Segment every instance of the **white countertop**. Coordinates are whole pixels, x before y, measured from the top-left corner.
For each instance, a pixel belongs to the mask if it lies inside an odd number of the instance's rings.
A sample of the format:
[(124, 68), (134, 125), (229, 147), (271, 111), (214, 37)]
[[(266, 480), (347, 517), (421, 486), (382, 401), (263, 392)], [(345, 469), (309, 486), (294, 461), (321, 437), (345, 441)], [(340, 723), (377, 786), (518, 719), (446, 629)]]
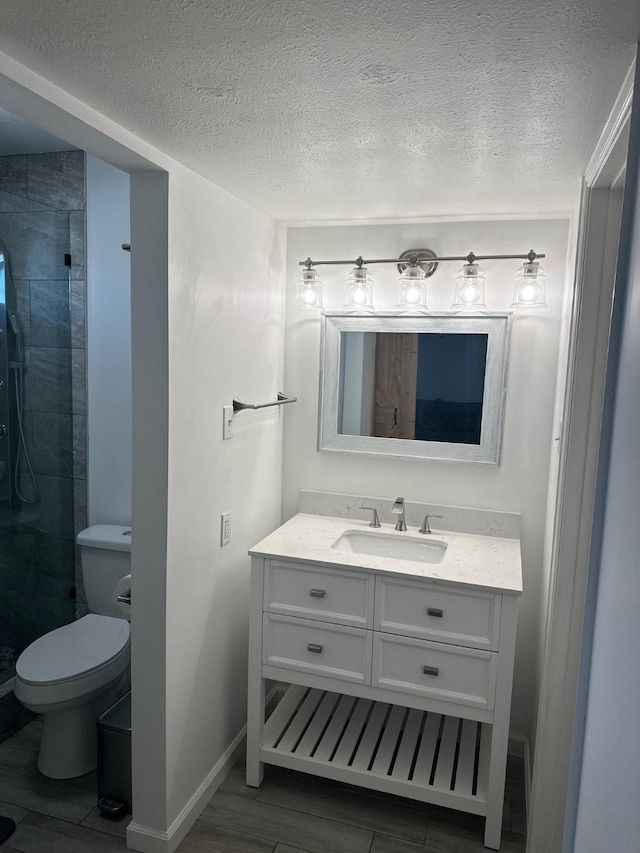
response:
[(380, 573), (421, 578), (513, 594), (522, 594), (522, 578), (520, 540), (453, 532), (439, 532), (435, 527), (431, 536), (420, 535), (414, 530), (395, 532), (393, 525), (385, 524), (376, 532), (404, 538), (445, 542), (448, 546), (443, 559), (440, 563), (426, 563), (409, 560), (359, 554), (347, 551), (331, 549), (334, 542), (346, 531), (371, 531), (367, 521), (299, 513), (253, 547), (249, 552), (253, 556), (270, 557), (329, 566), (358, 568)]

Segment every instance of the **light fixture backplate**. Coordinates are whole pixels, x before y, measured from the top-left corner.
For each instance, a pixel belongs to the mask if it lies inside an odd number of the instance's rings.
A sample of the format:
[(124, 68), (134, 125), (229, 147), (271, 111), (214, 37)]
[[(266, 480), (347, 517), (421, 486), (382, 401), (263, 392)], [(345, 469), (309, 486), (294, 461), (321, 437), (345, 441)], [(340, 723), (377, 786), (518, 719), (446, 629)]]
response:
[[(410, 249), (403, 252), (398, 256), (402, 260), (404, 259), (409, 260), (413, 257), (417, 256), (419, 260), (417, 265), (425, 272), (425, 276), (429, 277), (434, 274), (438, 267), (438, 261), (429, 261), (430, 258), (436, 258), (437, 254), (433, 250), (426, 248)], [(402, 273), (409, 265), (409, 263), (397, 263), (398, 272)]]

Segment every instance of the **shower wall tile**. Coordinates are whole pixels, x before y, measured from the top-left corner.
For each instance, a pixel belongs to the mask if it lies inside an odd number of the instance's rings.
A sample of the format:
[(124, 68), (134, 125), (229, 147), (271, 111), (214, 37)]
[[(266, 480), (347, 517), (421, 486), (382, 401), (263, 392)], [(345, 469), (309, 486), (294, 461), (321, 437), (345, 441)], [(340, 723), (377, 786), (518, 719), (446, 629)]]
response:
[(70, 313), (71, 335), (71, 348), (84, 349), (86, 336), (85, 331), (85, 316), (86, 292), (84, 280), (72, 280), (70, 292)]
[(29, 204), (27, 198), (25, 197), (0, 190), (0, 213), (25, 211), (29, 209)]
[(87, 446), (86, 435), (86, 416), (73, 414), (73, 475), (76, 480), (86, 480), (86, 450)]
[[(37, 478), (39, 493), (39, 499), (36, 504), (23, 508), (20, 513), (21, 532), (28, 533), (41, 533), (57, 539), (74, 540), (74, 480), (39, 474)], [(27, 474), (19, 474), (19, 480), (21, 491), (28, 495), (32, 490), (30, 480)]]
[(77, 280), (85, 280), (85, 211), (74, 211), (69, 214), (69, 224), (70, 250), (72, 258), (71, 278)]
[(86, 353), (84, 349), (71, 349), (72, 375), (72, 383), (73, 413), (77, 415), (82, 415), (86, 414), (86, 403), (87, 399), (86, 380)]
[(69, 216), (67, 212), (52, 211), (43, 212), (0, 213), (0, 236), (10, 254), (11, 274), (17, 279), (42, 279), (55, 280), (67, 277), (68, 271), (64, 264), (64, 255), (69, 252)]
[(25, 410), (47, 412), (72, 413), (71, 369), (71, 349), (31, 347), (26, 348), (26, 361), (24, 406)]
[(55, 281), (32, 281), (30, 285), (30, 342), (32, 346), (43, 347), (54, 347), (71, 348), (70, 290), (68, 280), (57, 280)]
[(82, 480), (78, 479), (73, 481), (73, 503), (74, 525), (74, 536), (87, 527), (87, 489), (86, 480)]
[[(84, 153), (75, 152), (0, 158), (0, 237), (8, 251), (13, 288), (8, 293), (8, 304), (15, 309), (25, 345), (24, 414), (25, 433), (40, 493), (37, 504), (19, 504), (12, 514), (0, 510), (0, 643), (21, 649), (41, 635), (86, 613), (86, 601), (79, 573), (79, 553), (74, 541), (74, 532), (86, 525), (86, 478), (85, 263), (85, 216)], [(22, 458), (18, 485), (27, 498), (32, 495), (32, 486)], [(71, 271), (64, 264), (64, 254), (72, 253)], [(76, 600), (69, 594), (75, 585)]]
[(13, 279), (12, 282), (14, 290), (16, 313), (18, 322), (22, 335), (23, 345), (27, 347), (30, 343), (30, 281), (18, 280)]
[(11, 155), (0, 157), (0, 192), (7, 193), (26, 199), (28, 194), (27, 159), (26, 155)]
[(74, 541), (57, 539), (41, 535), (2, 531), (0, 535), (0, 578), (4, 589), (27, 593), (31, 592), (41, 595), (68, 600), (70, 588), (74, 585)]
[(73, 419), (72, 415), (49, 412), (33, 411), (32, 416), (32, 440), (31, 447), (33, 455), (33, 468), (37, 476), (41, 474), (57, 477), (74, 478), (74, 440)]
[(55, 209), (66, 210), (83, 210), (85, 193), (84, 188), (84, 153), (80, 151), (68, 151), (31, 155), (27, 155), (28, 193), (30, 202), (39, 203)]
[(9, 616), (9, 634), (12, 640), (10, 644), (17, 648), (24, 648), (42, 635), (74, 620), (75, 616), (75, 603), (72, 598), (61, 599), (27, 593), (7, 591), (6, 596), (10, 607)]

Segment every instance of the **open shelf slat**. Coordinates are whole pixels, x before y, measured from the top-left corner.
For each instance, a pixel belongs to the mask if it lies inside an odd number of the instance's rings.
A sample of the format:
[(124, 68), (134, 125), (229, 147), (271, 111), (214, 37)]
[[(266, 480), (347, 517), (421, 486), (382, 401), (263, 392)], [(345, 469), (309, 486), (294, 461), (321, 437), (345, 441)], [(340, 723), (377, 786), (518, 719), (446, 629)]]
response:
[(397, 794), (478, 814), (486, 813), (486, 781), (491, 732), (491, 726), (459, 718), (339, 694), (292, 685), (266, 724), (261, 759), (266, 762)]

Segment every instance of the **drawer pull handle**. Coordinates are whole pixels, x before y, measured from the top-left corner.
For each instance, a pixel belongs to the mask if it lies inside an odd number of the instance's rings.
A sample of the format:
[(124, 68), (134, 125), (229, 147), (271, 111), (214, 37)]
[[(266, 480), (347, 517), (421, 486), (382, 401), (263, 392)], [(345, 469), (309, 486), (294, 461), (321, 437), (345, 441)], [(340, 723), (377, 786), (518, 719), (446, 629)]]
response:
[(443, 617), (443, 609), (439, 608), (428, 607), (426, 611), (428, 616), (437, 617)]
[(311, 597), (318, 598), (324, 598), (326, 593), (324, 589), (311, 589), (309, 593)]
[(308, 644), (307, 649), (309, 652), (321, 654), (323, 650), (323, 646), (319, 644), (312, 643)]
[(438, 676), (439, 674), (439, 668), (432, 666), (423, 666), (422, 670), (423, 674), (427, 675)]

